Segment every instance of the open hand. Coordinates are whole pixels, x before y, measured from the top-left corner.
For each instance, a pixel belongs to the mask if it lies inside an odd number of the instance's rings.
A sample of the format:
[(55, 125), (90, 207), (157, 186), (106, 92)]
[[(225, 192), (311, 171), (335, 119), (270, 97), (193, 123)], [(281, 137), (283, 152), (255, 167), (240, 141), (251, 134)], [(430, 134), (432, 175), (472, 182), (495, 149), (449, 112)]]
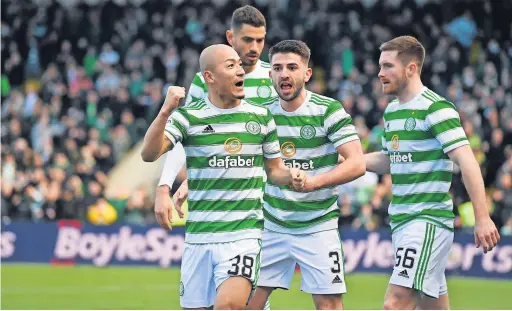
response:
[(185, 200), (187, 199), (188, 195), (188, 182), (189, 181), (185, 180), (178, 189), (175, 193), (173, 197), (175, 208), (180, 218), (184, 218), (184, 214), (181, 208)]
[(496, 227), (494, 223), (490, 218), (491, 217), (487, 217), (482, 220), (477, 220), (474, 231), (474, 235), (476, 247), (479, 248), (481, 245), (485, 254), (490, 251), (496, 246), (500, 239), (500, 236)]

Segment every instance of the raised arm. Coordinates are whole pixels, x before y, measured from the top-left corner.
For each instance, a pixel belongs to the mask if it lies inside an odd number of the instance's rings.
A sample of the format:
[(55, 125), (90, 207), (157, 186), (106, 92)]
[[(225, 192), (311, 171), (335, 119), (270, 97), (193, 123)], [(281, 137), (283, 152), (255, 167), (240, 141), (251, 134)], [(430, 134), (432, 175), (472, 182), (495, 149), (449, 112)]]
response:
[[(144, 138), (141, 154), (143, 161), (148, 162), (152, 162), (158, 159), (164, 153), (172, 149), (173, 143), (169, 137), (164, 134), (168, 118), (178, 105), (181, 98), (185, 97), (185, 89), (182, 87), (172, 86), (168, 88), (166, 97), (163, 105), (157, 116), (148, 129)], [(172, 120), (168, 121), (172, 123)]]

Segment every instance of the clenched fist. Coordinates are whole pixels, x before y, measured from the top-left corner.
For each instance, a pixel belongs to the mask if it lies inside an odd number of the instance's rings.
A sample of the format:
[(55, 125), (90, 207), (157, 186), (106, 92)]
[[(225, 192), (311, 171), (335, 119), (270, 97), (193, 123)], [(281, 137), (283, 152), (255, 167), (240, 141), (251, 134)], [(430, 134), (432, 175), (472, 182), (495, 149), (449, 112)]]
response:
[(291, 167), (290, 172), (292, 176), (292, 181), (290, 185), (291, 189), (295, 191), (300, 191), (304, 185), (306, 181), (307, 177), (304, 171), (293, 168), (292, 169)]
[(186, 92), (184, 87), (174, 86), (170, 86), (169, 88), (168, 86), (166, 97), (163, 105), (161, 109), (161, 112), (167, 114), (165, 115), (170, 115), (178, 106), (181, 99), (185, 97)]

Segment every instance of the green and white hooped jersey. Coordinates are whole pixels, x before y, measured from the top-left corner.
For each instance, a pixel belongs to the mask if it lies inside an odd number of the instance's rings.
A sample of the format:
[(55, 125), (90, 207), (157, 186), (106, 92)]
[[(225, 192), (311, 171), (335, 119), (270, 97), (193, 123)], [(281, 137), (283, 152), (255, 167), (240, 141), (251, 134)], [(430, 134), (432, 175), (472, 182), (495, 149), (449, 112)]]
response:
[(220, 109), (213, 105), (207, 97), (186, 107), (179, 108), (172, 113), (167, 122), (164, 135), (174, 143), (181, 142), (187, 156), (187, 168), (189, 192), (188, 199), (189, 212), (186, 224), (186, 243), (220, 243), (253, 238), (262, 239), (263, 215), (261, 203), (264, 171), (264, 158), (277, 158), (281, 156), (274, 119), (267, 108), (254, 105), (242, 99), (240, 106), (230, 109)]
[[(359, 138), (352, 123), (352, 119), (345, 111), (340, 102), (308, 91), (305, 101), (295, 112), (285, 112), (277, 98), (272, 104), (266, 106), (272, 113), (277, 126), (277, 132), (281, 146), (282, 158), (287, 166), (304, 170), (310, 176), (326, 173), (334, 168), (338, 162), (338, 154), (336, 147)], [(299, 234), (318, 232), (338, 228), (338, 219), (340, 212), (337, 204), (338, 194), (337, 187), (325, 188), (307, 193), (301, 193), (292, 191), (289, 186), (279, 186), (267, 181), (264, 197), (264, 203), (265, 229), (284, 233)]]
[(389, 208), (392, 232), (411, 221), (420, 219), (453, 231), (454, 216), (452, 199), (449, 194), (452, 179), (453, 163), (446, 153), (461, 146), (469, 144), (461, 124), (458, 112), (453, 104), (424, 86), (421, 93), (407, 103), (399, 104), (397, 100), (392, 101), (387, 107), (384, 113), (384, 134), (382, 139), (383, 153), (389, 155), (392, 180), (392, 190), (393, 198)]
[[(270, 64), (262, 61), (258, 60), (256, 67), (253, 71), (245, 75), (244, 80), (245, 99), (249, 100), (257, 104), (261, 104), (268, 101), (273, 97), (278, 95), (273, 87), (271, 79), (269, 78)], [(187, 95), (185, 102), (185, 106), (187, 106), (191, 103), (207, 97), (208, 89), (201, 72), (197, 72), (189, 89)]]

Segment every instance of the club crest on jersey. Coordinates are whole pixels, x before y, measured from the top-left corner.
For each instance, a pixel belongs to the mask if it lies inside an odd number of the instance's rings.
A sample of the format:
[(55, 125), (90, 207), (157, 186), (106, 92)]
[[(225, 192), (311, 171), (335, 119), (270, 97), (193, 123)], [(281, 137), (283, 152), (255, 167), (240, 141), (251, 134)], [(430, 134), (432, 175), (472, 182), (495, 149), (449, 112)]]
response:
[(391, 143), (391, 147), (396, 150), (400, 149), (399, 148), (399, 138), (398, 134), (396, 134), (392, 136)]
[(316, 132), (315, 128), (311, 125), (303, 125), (300, 131), (300, 136), (305, 139), (311, 139), (315, 137), (316, 133)]
[[(270, 98), (272, 94), (272, 90), (271, 90), (270, 86), (266, 85), (262, 85), (257, 88), (257, 95), (261, 98), (265, 98), (263, 99)], [(266, 83), (264, 82), (266, 81), (262, 80), (263, 83)]]
[(239, 153), (242, 149), (242, 143), (240, 139), (233, 137), (227, 138), (224, 144), (224, 148), (227, 152), (231, 154), (235, 154)]
[(414, 118), (410, 117), (405, 121), (405, 123), (404, 127), (406, 131), (411, 131), (415, 129), (416, 125), (416, 120)]
[(281, 145), (281, 154), (286, 158), (292, 158), (296, 153), (296, 149), (295, 145), (291, 142), (286, 142)]
[(256, 135), (260, 133), (261, 131), (261, 127), (259, 123), (255, 121), (248, 121), (245, 126), (247, 131), (252, 134)]

